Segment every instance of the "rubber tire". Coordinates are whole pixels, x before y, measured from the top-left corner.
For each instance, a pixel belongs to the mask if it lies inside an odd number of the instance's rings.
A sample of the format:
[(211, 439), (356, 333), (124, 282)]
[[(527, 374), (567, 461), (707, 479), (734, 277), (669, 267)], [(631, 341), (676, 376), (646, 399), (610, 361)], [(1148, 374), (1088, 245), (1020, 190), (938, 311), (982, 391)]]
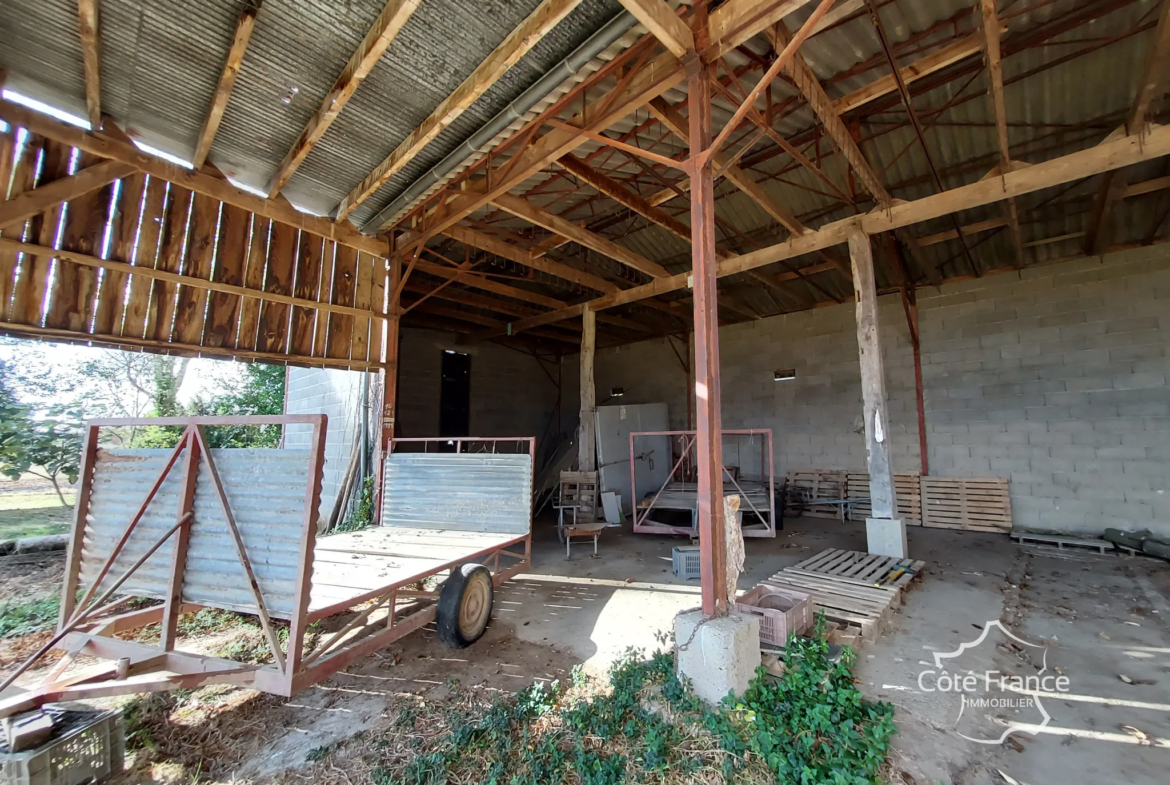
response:
[[(484, 565), (468, 563), (455, 567), (444, 584), (439, 597), (436, 619), (437, 634), (441, 642), (449, 648), (464, 648), (469, 646), (481, 637), (490, 621), (494, 600), (494, 587), (490, 571)], [(472, 629), (464, 630), (460, 624), (460, 612), (470, 584), (481, 584), (486, 581), (487, 600), (486, 610), (482, 615), (482, 622)]]

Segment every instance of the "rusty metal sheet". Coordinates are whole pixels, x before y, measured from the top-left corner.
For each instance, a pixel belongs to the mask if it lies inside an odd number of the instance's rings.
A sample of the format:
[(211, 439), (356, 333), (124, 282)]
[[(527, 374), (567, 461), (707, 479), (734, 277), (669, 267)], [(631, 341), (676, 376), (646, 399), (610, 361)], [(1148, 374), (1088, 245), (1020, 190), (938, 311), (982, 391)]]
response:
[[(212, 449), (213, 458), (270, 615), (288, 619), (292, 615), (309, 471), (309, 450), (254, 449)], [(95, 469), (90, 510), (87, 517), (81, 568), (82, 586), (91, 584), (166, 463), (172, 450), (119, 449), (100, 451)], [(187, 556), (182, 595), (185, 602), (255, 614), (256, 605), (206, 465), (201, 461), (196, 485), (193, 521)], [(171, 471), (103, 583), (109, 587), (174, 524), (178, 510), (182, 468), (181, 460)], [(124, 584), (121, 592), (160, 599), (166, 595), (174, 555), (173, 536)]]
[(385, 526), (523, 535), (530, 532), (532, 501), (532, 460), (529, 454), (454, 453), (392, 453), (385, 461), (386, 490), (383, 503), (382, 522)]

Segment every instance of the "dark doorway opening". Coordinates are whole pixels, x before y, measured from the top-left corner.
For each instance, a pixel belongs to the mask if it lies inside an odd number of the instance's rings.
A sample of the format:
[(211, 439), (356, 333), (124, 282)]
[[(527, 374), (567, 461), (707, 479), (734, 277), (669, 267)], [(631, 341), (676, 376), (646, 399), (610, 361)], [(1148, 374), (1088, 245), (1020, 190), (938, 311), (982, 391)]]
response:
[[(470, 435), (470, 355), (449, 350), (445, 350), (442, 355), (441, 368), (440, 410), (439, 434), (442, 437), (461, 437)], [(454, 444), (450, 448), (454, 452)]]

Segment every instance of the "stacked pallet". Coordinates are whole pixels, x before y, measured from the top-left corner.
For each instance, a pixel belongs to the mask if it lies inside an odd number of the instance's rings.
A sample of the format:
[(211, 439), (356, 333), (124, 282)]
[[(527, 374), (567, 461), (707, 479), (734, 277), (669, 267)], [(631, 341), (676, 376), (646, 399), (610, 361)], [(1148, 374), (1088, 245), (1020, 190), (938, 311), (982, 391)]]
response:
[[(920, 474), (916, 472), (909, 473), (895, 473), (894, 481), (898, 515), (907, 525), (922, 525), (921, 505)], [(869, 472), (848, 472), (847, 477), (847, 494), (850, 499), (867, 499), (849, 505), (849, 519), (863, 521), (871, 515), (869, 476)]]
[(852, 551), (830, 549), (774, 575), (763, 583), (779, 588), (811, 594), (816, 612), (823, 612), (827, 620), (837, 626), (834, 638), (855, 648), (880, 636), (886, 624), (900, 605), (902, 592), (921, 572), (925, 562)]
[(1009, 532), (1012, 528), (1012, 522), (1009, 483), (1008, 479), (988, 478), (983, 479), (925, 477), (921, 479), (922, 497), (922, 520), (924, 526), (986, 532)]
[(792, 470), (787, 475), (788, 504), (806, 505), (803, 515), (808, 517), (840, 519), (844, 508), (840, 505), (816, 505), (815, 502), (838, 501), (846, 498), (847, 482), (847, 472), (840, 470)]

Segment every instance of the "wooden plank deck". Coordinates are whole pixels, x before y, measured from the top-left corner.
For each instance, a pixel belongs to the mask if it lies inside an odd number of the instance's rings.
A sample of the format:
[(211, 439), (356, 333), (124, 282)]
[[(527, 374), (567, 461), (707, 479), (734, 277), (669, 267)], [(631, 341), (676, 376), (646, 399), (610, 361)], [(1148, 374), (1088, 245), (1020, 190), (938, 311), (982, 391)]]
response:
[(360, 531), (326, 536), (318, 539), (314, 550), (310, 614), (318, 618), (357, 603), (370, 594), (397, 584), (414, 582), (483, 553), (493, 551), (511, 543), (523, 542), (525, 535), (443, 531), (439, 530), (375, 526)]

